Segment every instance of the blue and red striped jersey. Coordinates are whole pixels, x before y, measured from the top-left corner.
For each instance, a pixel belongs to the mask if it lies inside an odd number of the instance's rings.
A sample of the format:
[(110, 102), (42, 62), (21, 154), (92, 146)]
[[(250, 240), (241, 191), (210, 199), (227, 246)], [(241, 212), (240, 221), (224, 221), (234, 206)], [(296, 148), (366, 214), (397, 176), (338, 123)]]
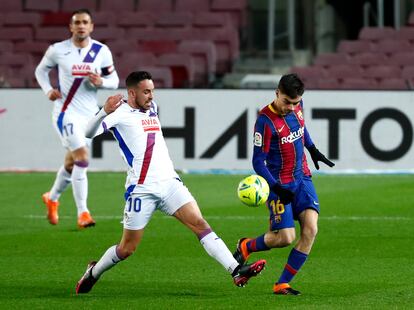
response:
[(303, 112), (303, 101), (291, 112), (284, 116), (278, 114), (271, 104), (268, 105), (261, 110), (255, 124), (254, 135), (253, 167), (256, 173), (264, 177), (271, 187), (277, 183), (282, 184), (286, 184), (301, 178), (304, 175), (312, 175), (308, 167), (304, 148), (313, 145), (311, 138), (305, 126), (305, 122)]

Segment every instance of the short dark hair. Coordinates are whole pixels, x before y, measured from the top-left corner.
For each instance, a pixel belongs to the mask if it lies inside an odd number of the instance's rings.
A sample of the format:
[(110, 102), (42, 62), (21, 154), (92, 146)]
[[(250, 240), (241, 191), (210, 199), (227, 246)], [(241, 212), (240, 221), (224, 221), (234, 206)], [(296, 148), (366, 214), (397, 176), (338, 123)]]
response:
[(304, 92), (304, 84), (297, 74), (293, 73), (285, 75), (283, 75), (280, 80), (278, 85), (278, 89), (284, 94), (291, 98), (295, 98), (298, 96), (302, 96)]
[(150, 73), (145, 71), (133, 71), (135, 72), (131, 72), (127, 77), (125, 83), (127, 88), (135, 87), (138, 83), (144, 80), (152, 80), (152, 77)]
[(71, 17), (70, 22), (72, 22), (72, 19), (74, 15), (79, 14), (88, 14), (90, 17), (92, 21), (92, 15), (89, 9), (83, 8), (73, 11)]

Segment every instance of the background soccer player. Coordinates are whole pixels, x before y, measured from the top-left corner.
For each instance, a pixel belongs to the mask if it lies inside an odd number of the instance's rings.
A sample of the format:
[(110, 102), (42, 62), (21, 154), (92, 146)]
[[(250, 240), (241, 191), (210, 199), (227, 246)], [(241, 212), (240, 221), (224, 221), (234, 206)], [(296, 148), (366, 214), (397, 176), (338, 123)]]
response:
[(277, 294), (290, 295), (297, 295), (301, 293), (291, 288), (289, 283), (305, 262), (310, 252), (317, 233), (317, 225), (319, 210), (319, 202), (311, 178), (311, 174), (307, 164), (304, 147), (307, 148), (317, 169), (319, 169), (318, 161), (321, 161), (331, 167), (335, 165), (317, 150), (305, 126), (302, 96), (304, 92), (304, 84), (296, 74), (289, 74), (282, 77), (279, 83), (274, 101), (261, 110), (255, 125), (254, 139), (253, 166), (256, 172), (267, 180), (271, 190), (267, 203), (270, 215), (270, 230), (257, 238), (243, 238), (239, 240), (234, 256), (242, 265), (252, 252), (264, 251), (273, 248), (285, 247), (291, 244), (296, 238), (294, 220), (298, 220), (301, 228), (299, 240), (291, 251), (284, 269), (280, 277), (273, 287), (273, 292)]
[(161, 125), (158, 117), (157, 106), (153, 100), (154, 86), (151, 75), (147, 72), (142, 71), (131, 73), (126, 80), (128, 95), (128, 101), (121, 101), (122, 95), (110, 96), (100, 111), (89, 123), (86, 133), (87, 137), (93, 137), (99, 128), (103, 131), (110, 131), (117, 140), (125, 161), (129, 168), (126, 184), (126, 201), (123, 224), (124, 228), (120, 243), (109, 248), (98, 262), (91, 262), (82, 278), (77, 282), (76, 293), (87, 293), (104, 272), (132, 254), (141, 241), (145, 228), (156, 209), (160, 210), (166, 214), (172, 215), (189, 228), (198, 238), (207, 253), (215, 259), (232, 275), (235, 285), (244, 286), (250, 278), (261, 272), (265, 265), (266, 260), (260, 260), (250, 265), (240, 265), (234, 258), (223, 241), (216, 235), (203, 217), (195, 200), (175, 171), (161, 130)]
[[(54, 126), (57, 131), (63, 145), (67, 150), (63, 164), (57, 173), (56, 178), (50, 192), (44, 193), (42, 197), (48, 211), (47, 217), (50, 223), (54, 225), (58, 224), (58, 200), (63, 191), (72, 183), (73, 193), (77, 209), (79, 227), (83, 228), (95, 225), (87, 206), (88, 183), (87, 179), (88, 153), (89, 140), (85, 138), (84, 132), (87, 122), (98, 111), (97, 100), (97, 88), (106, 88), (117, 89), (119, 80), (113, 64), (112, 54), (107, 46), (91, 38), (90, 35), (94, 27), (90, 11), (83, 9), (74, 12), (70, 21), (69, 28), (72, 34), (71, 38), (54, 44), (49, 47), (35, 71), (36, 79), (49, 100), (55, 102), (52, 117)], [(52, 88), (48, 73), (54, 66), (58, 68), (59, 88)]]

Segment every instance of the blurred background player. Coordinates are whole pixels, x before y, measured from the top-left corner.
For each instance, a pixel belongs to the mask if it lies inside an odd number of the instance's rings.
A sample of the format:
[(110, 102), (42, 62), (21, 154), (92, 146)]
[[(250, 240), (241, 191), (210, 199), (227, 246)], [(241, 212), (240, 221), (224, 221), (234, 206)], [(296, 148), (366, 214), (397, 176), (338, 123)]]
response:
[(301, 228), (300, 237), (295, 246), (291, 251), (284, 269), (280, 277), (273, 287), (273, 293), (287, 295), (299, 295), (300, 292), (290, 287), (289, 283), (305, 262), (310, 252), (317, 233), (317, 225), (319, 210), (319, 202), (311, 178), (311, 173), (308, 167), (304, 147), (307, 148), (317, 169), (319, 169), (318, 161), (322, 161), (330, 167), (334, 166), (315, 146), (305, 126), (302, 96), (304, 92), (304, 84), (295, 73), (282, 76), (280, 80), (274, 101), (261, 110), (255, 124), (253, 162), (254, 170), (268, 181), (271, 191), (267, 203), (270, 214), (270, 230), (257, 238), (243, 238), (239, 240), (234, 256), (240, 264), (244, 263), (252, 252), (257, 252), (290, 245), (296, 238), (294, 220), (298, 220)]
[[(97, 88), (104, 88), (116, 89), (120, 81), (114, 68), (112, 54), (107, 46), (91, 38), (90, 35), (94, 28), (90, 12), (84, 8), (74, 12), (70, 21), (69, 28), (72, 34), (71, 38), (54, 44), (49, 47), (35, 71), (36, 79), (49, 100), (54, 101), (54, 106), (52, 119), (63, 145), (67, 150), (63, 164), (57, 173), (55, 181), (49, 193), (44, 193), (42, 197), (47, 209), (47, 217), (50, 223), (54, 225), (58, 224), (58, 200), (63, 191), (72, 183), (74, 199), (77, 209), (79, 228), (94, 226), (95, 222), (91, 216), (87, 206), (88, 183), (87, 179), (88, 151), (90, 140), (85, 138), (84, 133), (87, 122), (99, 110), (97, 104)], [(59, 88), (52, 88), (48, 73), (54, 67), (58, 68)]]
[(154, 85), (150, 73), (143, 71), (131, 73), (126, 80), (128, 95), (128, 101), (122, 101), (122, 95), (110, 96), (100, 111), (89, 123), (86, 132), (87, 137), (92, 137), (105, 131), (110, 131), (118, 141), (123, 157), (129, 168), (126, 186), (123, 235), (120, 243), (109, 248), (98, 262), (90, 262), (86, 271), (77, 284), (76, 293), (88, 293), (103, 273), (132, 254), (141, 241), (145, 227), (150, 220), (153, 213), (158, 209), (166, 214), (174, 216), (191, 230), (198, 238), (207, 253), (215, 259), (232, 275), (234, 284), (238, 286), (244, 286), (250, 278), (261, 272), (267, 261), (261, 260), (249, 265), (239, 264), (234, 258), (223, 241), (216, 235), (203, 217), (195, 200), (175, 171), (163, 136), (157, 110), (157, 106), (153, 100)]

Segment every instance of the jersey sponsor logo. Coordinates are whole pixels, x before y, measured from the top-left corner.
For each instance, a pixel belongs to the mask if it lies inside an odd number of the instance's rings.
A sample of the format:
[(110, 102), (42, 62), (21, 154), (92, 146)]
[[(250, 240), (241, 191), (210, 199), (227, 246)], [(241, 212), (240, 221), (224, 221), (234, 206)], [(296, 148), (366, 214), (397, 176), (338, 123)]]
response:
[(285, 125), (284, 125), (280, 128), (276, 130), (280, 133), (283, 129), (284, 129)]
[(91, 72), (93, 71), (91, 66), (89, 64), (85, 63), (81, 64), (74, 64), (72, 67), (72, 76), (86, 76)]
[(262, 136), (259, 132), (255, 132), (254, 137), (254, 145), (260, 147), (262, 146)]
[(144, 132), (153, 131), (160, 131), (160, 126), (158, 122), (155, 118), (147, 118), (149, 119), (145, 119), (141, 120), (141, 123), (144, 130)]
[(281, 144), (290, 143), (292, 143), (297, 140), (301, 138), (303, 138), (302, 137), (304, 133), (304, 127), (302, 127), (295, 131), (296, 132), (291, 132), (288, 136), (284, 137), (281, 138)]

